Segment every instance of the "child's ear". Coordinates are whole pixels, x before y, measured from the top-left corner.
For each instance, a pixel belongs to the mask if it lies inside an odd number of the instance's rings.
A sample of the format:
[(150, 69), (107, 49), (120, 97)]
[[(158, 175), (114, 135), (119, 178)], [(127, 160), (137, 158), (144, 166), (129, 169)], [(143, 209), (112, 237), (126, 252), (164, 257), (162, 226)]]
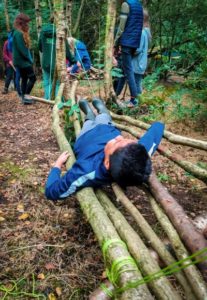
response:
[(108, 170), (109, 170), (110, 166), (109, 158), (105, 158), (104, 163), (105, 168)]

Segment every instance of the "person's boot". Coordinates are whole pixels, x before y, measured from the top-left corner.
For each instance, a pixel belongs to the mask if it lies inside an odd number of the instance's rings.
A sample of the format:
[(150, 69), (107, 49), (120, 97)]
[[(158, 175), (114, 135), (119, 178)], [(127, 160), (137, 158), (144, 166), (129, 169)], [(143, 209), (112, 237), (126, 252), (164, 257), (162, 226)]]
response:
[(2, 90), (2, 94), (7, 94), (8, 92), (8, 88), (5, 87), (3, 91)]
[(93, 105), (97, 110), (99, 114), (104, 113), (109, 114), (110, 116), (110, 114), (105, 105), (103, 101), (97, 98), (94, 98), (92, 102)]
[(87, 101), (88, 100), (83, 99), (78, 102), (80, 108), (84, 113), (86, 116), (85, 115), (85, 120), (90, 120), (94, 121), (95, 119), (95, 115), (92, 110), (90, 106)]

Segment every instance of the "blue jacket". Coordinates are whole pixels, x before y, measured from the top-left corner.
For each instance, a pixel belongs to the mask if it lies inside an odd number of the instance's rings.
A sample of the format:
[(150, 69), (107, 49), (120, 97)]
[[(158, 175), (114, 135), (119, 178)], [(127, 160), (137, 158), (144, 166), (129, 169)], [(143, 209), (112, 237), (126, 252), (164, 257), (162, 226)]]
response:
[(124, 31), (121, 36), (120, 39), (120, 45), (129, 47), (135, 49), (139, 47), (140, 43), (141, 34), (143, 25), (143, 11), (142, 6), (138, 0), (129, 0), (125, 1), (129, 6), (130, 10), (128, 15), (127, 20)]
[(136, 49), (135, 55), (132, 60), (132, 64), (134, 72), (134, 73), (139, 74), (144, 74), (147, 67), (148, 53), (149, 44), (151, 40), (151, 36), (150, 29), (146, 27), (142, 30), (142, 32), (141, 39), (139, 48)]
[[(46, 186), (45, 194), (48, 199), (55, 200), (66, 197), (85, 187), (98, 187), (112, 183), (112, 178), (103, 163), (104, 159), (104, 148), (107, 142), (121, 134), (121, 133), (115, 126), (100, 124), (95, 127), (78, 138), (74, 146), (74, 150), (77, 160), (72, 167), (65, 175), (61, 177), (61, 170), (58, 168), (52, 168), (49, 174)], [(164, 128), (164, 124), (156, 122), (149, 129), (139, 141), (138, 143), (142, 144), (146, 149), (150, 156), (155, 152), (162, 138)]]
[[(84, 43), (80, 41), (77, 41), (75, 44), (75, 59), (80, 62), (82, 66), (84, 71), (86, 71), (90, 69), (91, 67), (91, 62), (89, 54)], [(78, 71), (78, 67), (76, 63), (72, 68), (71, 73), (76, 73)]]

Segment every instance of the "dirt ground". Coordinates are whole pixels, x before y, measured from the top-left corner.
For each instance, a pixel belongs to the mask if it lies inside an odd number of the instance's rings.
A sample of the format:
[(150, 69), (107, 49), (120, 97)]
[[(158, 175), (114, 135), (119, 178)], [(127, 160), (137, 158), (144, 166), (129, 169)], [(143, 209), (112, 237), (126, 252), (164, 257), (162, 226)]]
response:
[[(0, 95), (0, 116), (1, 120), (0, 137), (1, 148), (0, 155), (0, 260), (0, 299), (42, 299), (46, 298), (51, 299), (88, 299), (90, 292), (99, 286), (104, 277), (104, 266), (100, 249), (92, 230), (84, 216), (75, 197), (72, 197), (65, 201), (55, 204), (47, 200), (44, 195), (44, 186), (49, 171), (53, 163), (60, 153), (54, 136), (51, 130), (51, 107), (44, 104), (38, 103), (31, 105), (22, 105), (14, 91), (6, 95)], [(167, 159), (156, 153), (153, 159), (154, 167), (159, 178), (184, 208), (188, 216), (194, 221), (198, 216), (204, 219), (197, 225), (201, 227), (207, 222), (206, 188), (205, 184), (191, 176)], [(161, 237), (165, 236), (151, 210), (147, 197), (137, 188), (128, 188), (127, 195)], [(178, 152), (187, 160), (207, 163), (206, 152), (163, 142), (167, 146), (174, 152)], [(188, 127), (188, 130), (177, 124), (166, 126), (174, 132), (199, 138), (204, 140), (206, 132), (201, 129)], [(137, 227), (120, 205), (118, 205), (132, 225)], [(112, 194), (111, 188), (106, 188), (106, 192)], [(0, 82), (0, 90), (3, 90), (3, 82)]]

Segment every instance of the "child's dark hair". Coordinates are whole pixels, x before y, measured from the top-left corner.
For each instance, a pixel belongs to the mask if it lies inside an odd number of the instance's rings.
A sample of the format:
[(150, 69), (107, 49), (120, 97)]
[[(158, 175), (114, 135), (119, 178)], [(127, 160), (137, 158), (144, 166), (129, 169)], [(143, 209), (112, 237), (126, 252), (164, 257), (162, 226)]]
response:
[(149, 156), (144, 146), (137, 144), (132, 143), (122, 148), (116, 150), (109, 158), (110, 162), (110, 172), (115, 182), (116, 182), (122, 187), (140, 185), (144, 182), (147, 182), (151, 171), (151, 161)]

